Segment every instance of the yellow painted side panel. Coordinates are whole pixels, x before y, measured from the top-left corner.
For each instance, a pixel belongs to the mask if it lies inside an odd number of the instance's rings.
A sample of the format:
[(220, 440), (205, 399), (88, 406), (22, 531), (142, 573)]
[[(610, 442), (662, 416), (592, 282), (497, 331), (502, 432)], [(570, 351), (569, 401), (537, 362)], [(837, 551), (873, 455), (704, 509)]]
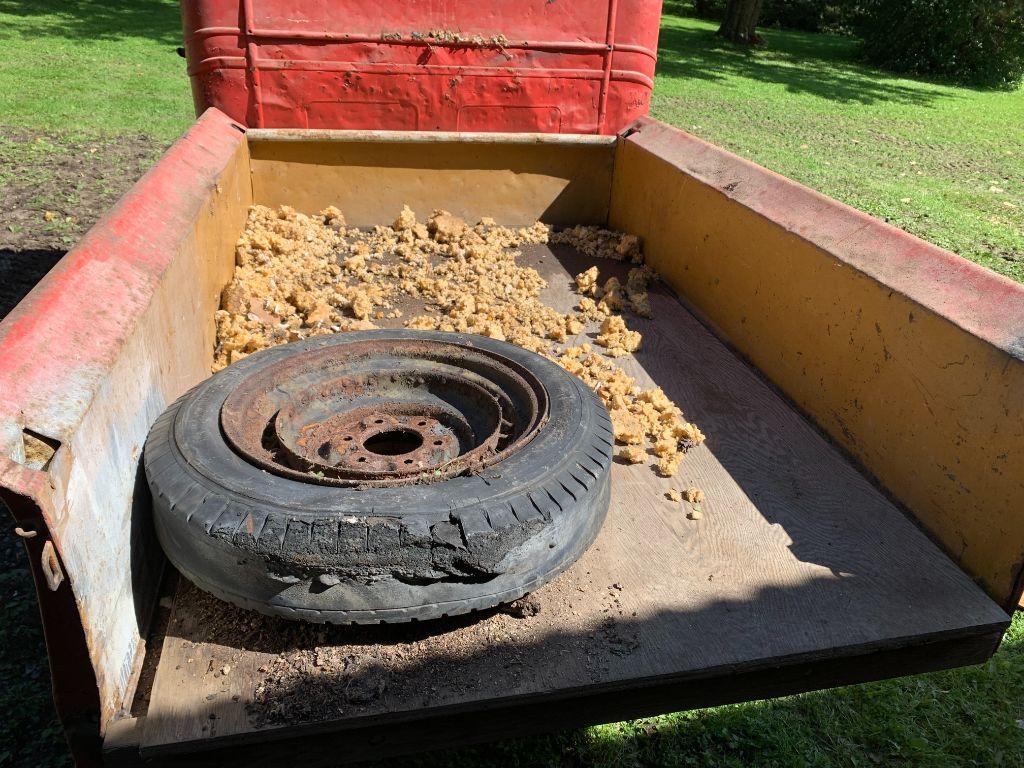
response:
[(422, 221), (439, 207), (475, 223), (482, 215), (496, 218), (499, 224), (522, 226), (541, 220), (550, 223), (604, 223), (607, 217), (614, 151), (613, 144), (446, 143), (351, 141), (282, 141), (263, 139), (251, 141), (254, 199), (267, 206), (287, 205), (305, 213), (313, 213), (333, 204), (342, 210), (349, 226), (370, 226), (389, 222), (408, 204)]
[[(643, 235), (648, 262), (729, 342), (763, 372), (886, 487), (975, 579), (1004, 607), (1012, 608), (1020, 598), (1024, 542), (1024, 361), (969, 332), (900, 291), (865, 274), (841, 258), (845, 240), (862, 236), (865, 224), (829, 233), (832, 248), (814, 244), (814, 226), (829, 227), (830, 208), (811, 192), (793, 197), (795, 205), (824, 206), (805, 218), (808, 228), (798, 233), (750, 207), (762, 190), (751, 189), (751, 176), (743, 176), (743, 191), (725, 174), (712, 183), (686, 172), (678, 158), (668, 160), (628, 140), (620, 143), (612, 196), (610, 226)], [(845, 213), (833, 222), (840, 225), (850, 219)]]

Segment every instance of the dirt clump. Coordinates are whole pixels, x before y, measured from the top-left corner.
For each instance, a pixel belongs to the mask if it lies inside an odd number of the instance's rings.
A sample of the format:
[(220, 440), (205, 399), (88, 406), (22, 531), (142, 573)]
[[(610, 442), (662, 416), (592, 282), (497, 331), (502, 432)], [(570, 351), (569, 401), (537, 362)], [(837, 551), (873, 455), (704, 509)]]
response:
[(575, 281), (578, 292), (582, 295), (594, 296), (597, 292), (599, 271), (597, 266), (593, 266), (577, 275), (576, 274)]
[(628, 330), (624, 320), (620, 315), (611, 315), (602, 322), (599, 333), (596, 339), (597, 344), (607, 349), (606, 354), (611, 357), (622, 357), (638, 350), (641, 344), (641, 334), (636, 331)]
[(524, 597), (500, 608), (501, 611), (511, 616), (522, 618), (538, 615), (541, 611), (541, 603), (537, 600), (531, 597)]
[(685, 499), (692, 504), (699, 505), (705, 500), (705, 495), (703, 491), (694, 487), (690, 487), (683, 494)]
[[(650, 317), (647, 287), (658, 276), (644, 264), (640, 241), (636, 236), (590, 226), (577, 226), (556, 233), (539, 221), (528, 227), (505, 227), (486, 217), (473, 225), (447, 211), (437, 210), (424, 222), (406, 205), (390, 225), (367, 228), (348, 227), (342, 212), (333, 206), (311, 216), (288, 208), (253, 207), (236, 250), (236, 270), (232, 282), (224, 289), (216, 316), (217, 330), (214, 370), (218, 370), (260, 349), (318, 335), (393, 325), (400, 317), (407, 328), (477, 334), (509, 342), (548, 357), (585, 381), (610, 410), (618, 442), (628, 447), (621, 455), (632, 464), (648, 460), (642, 446), (649, 442), (660, 475), (672, 476), (687, 449), (705, 438), (660, 389), (644, 390), (612, 360), (640, 350), (642, 334), (628, 327), (624, 312)], [(565, 244), (590, 257), (634, 262), (624, 285), (614, 275), (600, 284), (597, 264), (579, 274), (574, 281), (580, 304), (566, 314), (544, 304), (539, 297), (548, 284), (535, 268), (518, 263), (523, 247), (550, 242)], [(603, 353), (575, 339), (590, 331)]]
[(605, 258), (617, 261), (631, 261), (638, 264), (643, 262), (640, 239), (634, 235), (592, 226), (578, 225), (553, 234), (550, 241), (571, 246), (590, 258)]
[(699, 520), (703, 518), (702, 504), (705, 500), (705, 493), (700, 489), (692, 486), (682, 493), (683, 499), (692, 505), (687, 517), (692, 520)]

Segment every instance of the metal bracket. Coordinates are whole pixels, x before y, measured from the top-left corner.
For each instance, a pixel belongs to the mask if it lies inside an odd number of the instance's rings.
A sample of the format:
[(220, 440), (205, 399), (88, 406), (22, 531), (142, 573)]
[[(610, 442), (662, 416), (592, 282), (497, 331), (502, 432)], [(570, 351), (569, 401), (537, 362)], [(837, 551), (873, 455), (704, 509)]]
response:
[(47, 583), (51, 591), (56, 591), (60, 585), (64, 580), (64, 575), (61, 568), (52, 541), (47, 540), (43, 546), (41, 558), (41, 567)]

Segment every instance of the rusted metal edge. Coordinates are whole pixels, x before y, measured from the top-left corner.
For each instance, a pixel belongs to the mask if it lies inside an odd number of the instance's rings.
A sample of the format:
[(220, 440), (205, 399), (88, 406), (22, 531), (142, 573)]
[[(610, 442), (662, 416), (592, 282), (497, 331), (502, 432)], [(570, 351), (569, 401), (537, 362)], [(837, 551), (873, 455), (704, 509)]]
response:
[[(173, 218), (167, 215), (170, 203), (193, 198), (195, 211), (199, 206), (198, 195), (208, 192), (216, 182), (205, 166), (226, 143), (241, 141), (245, 128), (212, 107), (165, 154), (30, 292), (0, 323), (0, 454), (11, 457), (25, 427), (61, 443), (80, 420), (105, 373), (116, 358), (136, 319), (146, 310), (152, 289), (174, 254), (151, 247), (155, 236), (179, 240), (182, 224), (191, 223), (194, 210), (177, 211)], [(156, 201), (161, 204), (141, 218), (142, 208)], [(115, 316), (108, 308), (114, 301), (119, 311)], [(178, 174), (168, 172), (175, 163), (181, 166)], [(88, 288), (103, 289), (99, 294), (89, 294)]]
[[(254, 38), (286, 40), (306, 40), (328, 44), (371, 43), (386, 45), (408, 45), (417, 47), (519, 49), (588, 54), (593, 53), (603, 54), (607, 47), (605, 43), (580, 40), (534, 40), (524, 41), (508, 40), (497, 44), (485, 39), (483, 43), (474, 42), (472, 38), (449, 40), (407, 36), (384, 37), (380, 34), (370, 34), (261, 28), (249, 28), (247, 23), (246, 34)], [(238, 36), (243, 32), (237, 27), (205, 27), (194, 30), (185, 40), (186, 44), (201, 38), (219, 36)], [(614, 52), (640, 54), (654, 61), (657, 54), (653, 49), (637, 44), (614, 44)]]
[(49, 660), (54, 705), (63, 726), (67, 742), (78, 768), (101, 766), (100, 713), (99, 693), (82, 622), (71, 587), (62, 580), (55, 583), (46, 568), (64, 573), (64, 567), (53, 545), (48, 522), (52, 517), (49, 509), (50, 489), (45, 473), (31, 469), (0, 455), (0, 499), (25, 535), (20, 534), (26, 553), (36, 592)]
[[(244, 129), (218, 110), (210, 109), (163, 157), (82, 239), (0, 324), (0, 497), (8, 507), (28, 552), (47, 643), (55, 703), (77, 766), (100, 765), (100, 740), (103, 724), (116, 711), (132, 680), (119, 684), (121, 670), (101, 670), (95, 665), (103, 648), (102, 627), (91, 626), (88, 604), (106, 596), (89, 593), (89, 565), (68, 558), (68, 547), (77, 536), (71, 529), (94, 521), (78, 519), (83, 511), (98, 515), (92, 499), (70, 480), (77, 459), (69, 447), (148, 306), (163, 273), (177, 253), (172, 245), (185, 237), (185, 225), (213, 191), (223, 163), (244, 139)], [(45, 436), (54, 453), (38, 470), (26, 457), (25, 436)], [(112, 424), (110, 438), (116, 440), (117, 430)]]
[(510, 133), (403, 131), (348, 129), (282, 129), (249, 129), (246, 134), (250, 144), (262, 141), (291, 142), (327, 141), (335, 142), (394, 143), (444, 143), (529, 144), (608, 146), (616, 143), (619, 137), (589, 134)]
[[(1015, 358), (1024, 361), (1024, 285), (996, 273), (832, 198), (658, 120), (644, 117), (625, 130), (624, 140), (652, 153), (738, 203), (780, 225), (794, 235), (832, 254), (835, 258)], [(821, 227), (822, 215), (827, 212), (829, 227)]]

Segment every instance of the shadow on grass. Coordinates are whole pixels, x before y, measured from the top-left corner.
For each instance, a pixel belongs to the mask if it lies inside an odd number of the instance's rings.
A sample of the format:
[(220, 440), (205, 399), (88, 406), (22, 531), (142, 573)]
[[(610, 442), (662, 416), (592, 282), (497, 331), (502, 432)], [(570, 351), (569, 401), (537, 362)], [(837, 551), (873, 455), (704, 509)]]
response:
[(883, 74), (854, 62), (856, 42), (838, 36), (789, 32), (778, 30), (769, 31), (766, 46), (753, 48), (730, 43), (716, 36), (710, 27), (681, 27), (669, 24), (661, 27), (657, 74), (680, 79), (693, 78), (722, 82), (737, 77), (782, 85), (791, 93), (809, 94), (839, 102), (867, 104), (886, 102), (926, 106), (944, 95), (924, 84), (920, 87), (896, 84)]
[(1024, 616), (1019, 615), (995, 657), (981, 665), (797, 695), (629, 721), (593, 729), (565, 731), (361, 764), (365, 768), (462, 768), (486, 765), (492, 768), (564, 767), (619, 768), (626, 766), (703, 766), (710, 768), (745, 766), (811, 765), (823, 767), (890, 765), (914, 766), (1019, 765), (1024, 756), (1024, 715), (1018, 692), (1024, 679)]
[(51, 37), (72, 40), (108, 40), (130, 38), (143, 38), (170, 45), (180, 45), (182, 37), (179, 4), (173, 0), (0, 0), (0, 13), (21, 19), (0, 31), (0, 38), (15, 36), (39, 38)]

